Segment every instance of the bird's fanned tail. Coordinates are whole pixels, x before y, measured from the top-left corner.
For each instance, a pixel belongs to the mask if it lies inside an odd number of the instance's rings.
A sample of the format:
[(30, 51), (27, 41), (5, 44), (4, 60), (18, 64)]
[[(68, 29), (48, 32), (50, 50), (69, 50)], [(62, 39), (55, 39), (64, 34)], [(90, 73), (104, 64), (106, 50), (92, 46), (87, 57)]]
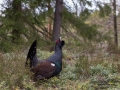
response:
[(28, 52), (26, 60), (25, 67), (28, 65), (28, 60), (30, 60), (30, 67), (35, 66), (35, 64), (37, 64), (38, 59), (37, 61), (36, 50), (37, 45), (36, 47), (37, 44), (37, 40), (35, 40), (32, 44)]

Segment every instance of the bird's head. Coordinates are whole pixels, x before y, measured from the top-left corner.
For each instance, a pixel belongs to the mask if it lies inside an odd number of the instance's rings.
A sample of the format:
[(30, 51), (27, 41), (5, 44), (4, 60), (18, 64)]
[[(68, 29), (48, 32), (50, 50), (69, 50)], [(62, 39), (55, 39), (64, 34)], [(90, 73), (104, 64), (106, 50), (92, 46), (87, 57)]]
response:
[(58, 46), (61, 50), (63, 46), (64, 46), (65, 42), (65, 41), (60, 39), (62, 38), (61, 37), (57, 40), (56, 41), (56, 46)]

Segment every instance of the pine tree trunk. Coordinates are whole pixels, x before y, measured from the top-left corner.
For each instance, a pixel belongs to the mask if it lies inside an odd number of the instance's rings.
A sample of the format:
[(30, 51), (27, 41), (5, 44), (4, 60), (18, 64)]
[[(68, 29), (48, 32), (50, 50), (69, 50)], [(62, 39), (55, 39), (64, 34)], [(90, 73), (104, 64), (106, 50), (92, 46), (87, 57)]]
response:
[(57, 40), (60, 36), (60, 30), (62, 17), (62, 10), (63, 4), (63, 0), (56, 0), (56, 3), (54, 17), (54, 22), (52, 35), (52, 39), (53, 41)]
[(116, 10), (116, 0), (114, 0), (113, 4), (113, 8), (114, 12), (113, 10), (114, 14), (113, 17), (114, 15), (114, 42), (117, 48), (118, 46), (118, 38), (117, 27), (117, 23)]

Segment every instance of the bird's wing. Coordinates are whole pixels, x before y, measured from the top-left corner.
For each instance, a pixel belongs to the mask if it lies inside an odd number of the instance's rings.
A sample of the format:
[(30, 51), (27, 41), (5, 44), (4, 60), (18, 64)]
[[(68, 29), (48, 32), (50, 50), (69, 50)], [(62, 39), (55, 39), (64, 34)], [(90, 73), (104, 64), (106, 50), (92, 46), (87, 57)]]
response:
[(44, 62), (39, 63), (37, 66), (31, 69), (32, 72), (35, 73), (36, 78), (37, 76), (41, 76), (48, 79), (48, 78), (52, 78), (51, 77), (55, 71), (55, 64), (48, 61), (44, 61)]

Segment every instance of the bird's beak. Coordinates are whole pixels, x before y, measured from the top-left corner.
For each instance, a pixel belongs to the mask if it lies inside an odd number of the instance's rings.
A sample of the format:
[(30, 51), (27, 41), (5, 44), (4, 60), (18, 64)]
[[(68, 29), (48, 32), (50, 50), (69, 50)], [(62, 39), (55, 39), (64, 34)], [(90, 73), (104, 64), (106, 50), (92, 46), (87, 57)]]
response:
[(62, 41), (62, 38), (60, 36), (60, 41)]

